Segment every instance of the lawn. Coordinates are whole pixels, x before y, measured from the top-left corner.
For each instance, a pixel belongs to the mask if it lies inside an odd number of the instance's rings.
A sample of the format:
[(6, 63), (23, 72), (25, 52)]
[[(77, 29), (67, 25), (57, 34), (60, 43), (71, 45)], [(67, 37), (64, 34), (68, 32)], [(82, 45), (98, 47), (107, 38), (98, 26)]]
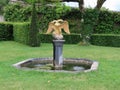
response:
[(20, 70), (13, 67), (12, 64), (14, 64), (20, 61), (30, 58), (47, 57), (51, 57), (52, 55), (52, 44), (42, 44), (41, 47), (36, 47), (34, 48), (21, 44), (11, 41), (2, 42), (1, 40), (0, 45), (0, 90), (120, 90), (120, 48), (108, 47), (92, 46), (85, 46), (71, 45), (65, 44), (64, 47), (64, 57), (75, 58), (85, 58), (95, 60), (99, 62), (99, 67), (97, 71), (90, 72), (86, 73), (80, 73), (76, 74), (66, 73), (56, 73), (44, 72), (28, 70)]

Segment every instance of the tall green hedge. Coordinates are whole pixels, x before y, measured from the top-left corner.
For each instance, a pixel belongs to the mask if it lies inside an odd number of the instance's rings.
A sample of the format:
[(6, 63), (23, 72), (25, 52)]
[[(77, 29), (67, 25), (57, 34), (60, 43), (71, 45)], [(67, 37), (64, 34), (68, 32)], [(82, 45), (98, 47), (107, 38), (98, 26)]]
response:
[[(80, 9), (74, 9), (76, 8), (70, 9), (70, 8), (60, 4), (54, 5), (52, 6), (46, 5), (42, 4), (44, 5), (38, 6), (37, 11), (39, 19), (38, 18), (39, 26), (39, 30), (40, 28), (41, 32), (45, 32), (47, 30), (48, 24), (51, 21), (55, 19), (61, 18), (67, 20), (69, 23), (71, 33), (81, 33), (82, 30), (80, 21), (81, 19), (81, 14), (79, 10)], [(106, 10), (102, 10), (99, 12), (97, 10), (89, 8), (86, 8), (85, 11), (84, 16), (85, 26), (86, 28), (89, 23), (89, 27), (91, 24), (91, 29), (94, 28), (93, 31), (94, 34), (120, 34), (120, 12), (115, 12)], [(32, 12), (31, 6), (23, 6), (19, 4), (10, 4), (5, 7), (4, 12), (5, 19), (8, 21), (31, 21), (29, 20), (31, 16), (31, 10)], [(96, 23), (95, 27), (93, 27), (93, 24)], [(98, 20), (97, 22), (95, 21), (96, 19)], [(98, 14), (98, 12), (99, 13), (99, 17)], [(98, 19), (97, 17), (98, 16)]]
[(33, 47), (37, 47), (40, 46), (39, 35), (38, 37), (39, 31), (38, 24), (37, 20), (38, 22), (37, 14), (36, 10), (35, 3), (33, 3), (32, 12), (32, 17), (30, 25), (29, 38), (29, 45)]
[(27, 44), (28, 46), (29, 42), (29, 35), (30, 23), (15, 23), (17, 24), (13, 24), (14, 29), (13, 30), (14, 41), (19, 42), (25, 44)]
[[(95, 27), (94, 25), (93, 33), (96, 34), (120, 34), (120, 12), (115, 12), (106, 10), (102, 10), (99, 12), (95, 10), (90, 8), (86, 8), (85, 11), (85, 16), (84, 14), (85, 22), (85, 26), (86, 28), (88, 24), (90, 24), (92, 29), (93, 27), (92, 28), (93, 23), (96, 23)], [(81, 33), (81, 24), (80, 22), (81, 18), (81, 14), (78, 9), (72, 9), (70, 12), (65, 15), (64, 16), (63, 18), (69, 21), (70, 29), (71, 33)], [(97, 17), (96, 13), (97, 15), (98, 13), (99, 13), (98, 19)], [(95, 22), (95, 20), (96, 19), (99, 21)]]
[[(41, 32), (45, 32), (48, 26), (48, 23), (53, 20), (56, 19), (60, 18), (61, 16), (66, 15), (64, 14), (70, 11), (70, 7), (66, 6), (63, 4), (57, 3), (58, 4), (48, 5), (40, 4), (42, 5), (36, 4), (37, 8), (36, 6), (37, 11), (38, 19), (37, 19), (39, 23), (39, 27), (41, 31)], [(8, 4), (8, 5), (4, 7), (4, 16), (6, 21), (18, 22), (25, 21), (30, 21), (32, 12), (32, 5), (22, 5), (18, 3), (14, 3), (16, 4)], [(34, 3), (34, 0), (33, 1)]]
[(5, 40), (3, 41), (9, 40), (13, 40), (13, 27), (12, 23), (9, 23), (5, 22), (7, 23), (3, 22), (5, 23), (0, 23), (0, 41), (1, 41)]

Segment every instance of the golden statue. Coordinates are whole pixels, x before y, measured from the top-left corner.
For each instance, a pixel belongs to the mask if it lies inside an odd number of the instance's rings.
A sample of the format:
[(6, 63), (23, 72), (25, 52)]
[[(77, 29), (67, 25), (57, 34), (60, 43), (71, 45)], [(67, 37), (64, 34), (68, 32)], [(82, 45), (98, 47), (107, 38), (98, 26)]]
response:
[(54, 38), (59, 40), (62, 39), (63, 39), (62, 30), (62, 29), (68, 34), (70, 34), (68, 22), (61, 19), (57, 19), (59, 20), (54, 20), (49, 23), (48, 29), (46, 33), (47, 34), (51, 33), (53, 30), (53, 34), (52, 32)]

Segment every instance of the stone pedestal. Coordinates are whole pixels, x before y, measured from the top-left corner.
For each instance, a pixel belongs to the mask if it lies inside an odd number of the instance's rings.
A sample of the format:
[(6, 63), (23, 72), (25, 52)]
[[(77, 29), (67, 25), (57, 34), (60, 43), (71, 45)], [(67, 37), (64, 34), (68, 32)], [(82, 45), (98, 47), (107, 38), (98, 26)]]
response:
[(66, 41), (64, 40), (53, 40), (53, 62), (54, 68), (55, 70), (59, 70), (62, 69), (63, 65), (63, 57), (62, 53), (63, 47), (63, 43)]

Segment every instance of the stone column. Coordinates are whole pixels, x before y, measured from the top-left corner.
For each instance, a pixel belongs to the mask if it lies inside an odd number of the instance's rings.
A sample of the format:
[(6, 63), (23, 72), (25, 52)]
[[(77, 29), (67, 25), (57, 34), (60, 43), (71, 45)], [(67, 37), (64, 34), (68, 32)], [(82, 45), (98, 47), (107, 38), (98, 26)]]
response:
[(64, 44), (65, 40), (53, 40), (53, 65), (55, 70), (59, 70), (62, 69), (63, 65), (63, 56), (62, 52), (63, 48), (63, 42)]
[(4, 22), (5, 20), (4, 21), (4, 16), (0, 15), (0, 22)]

